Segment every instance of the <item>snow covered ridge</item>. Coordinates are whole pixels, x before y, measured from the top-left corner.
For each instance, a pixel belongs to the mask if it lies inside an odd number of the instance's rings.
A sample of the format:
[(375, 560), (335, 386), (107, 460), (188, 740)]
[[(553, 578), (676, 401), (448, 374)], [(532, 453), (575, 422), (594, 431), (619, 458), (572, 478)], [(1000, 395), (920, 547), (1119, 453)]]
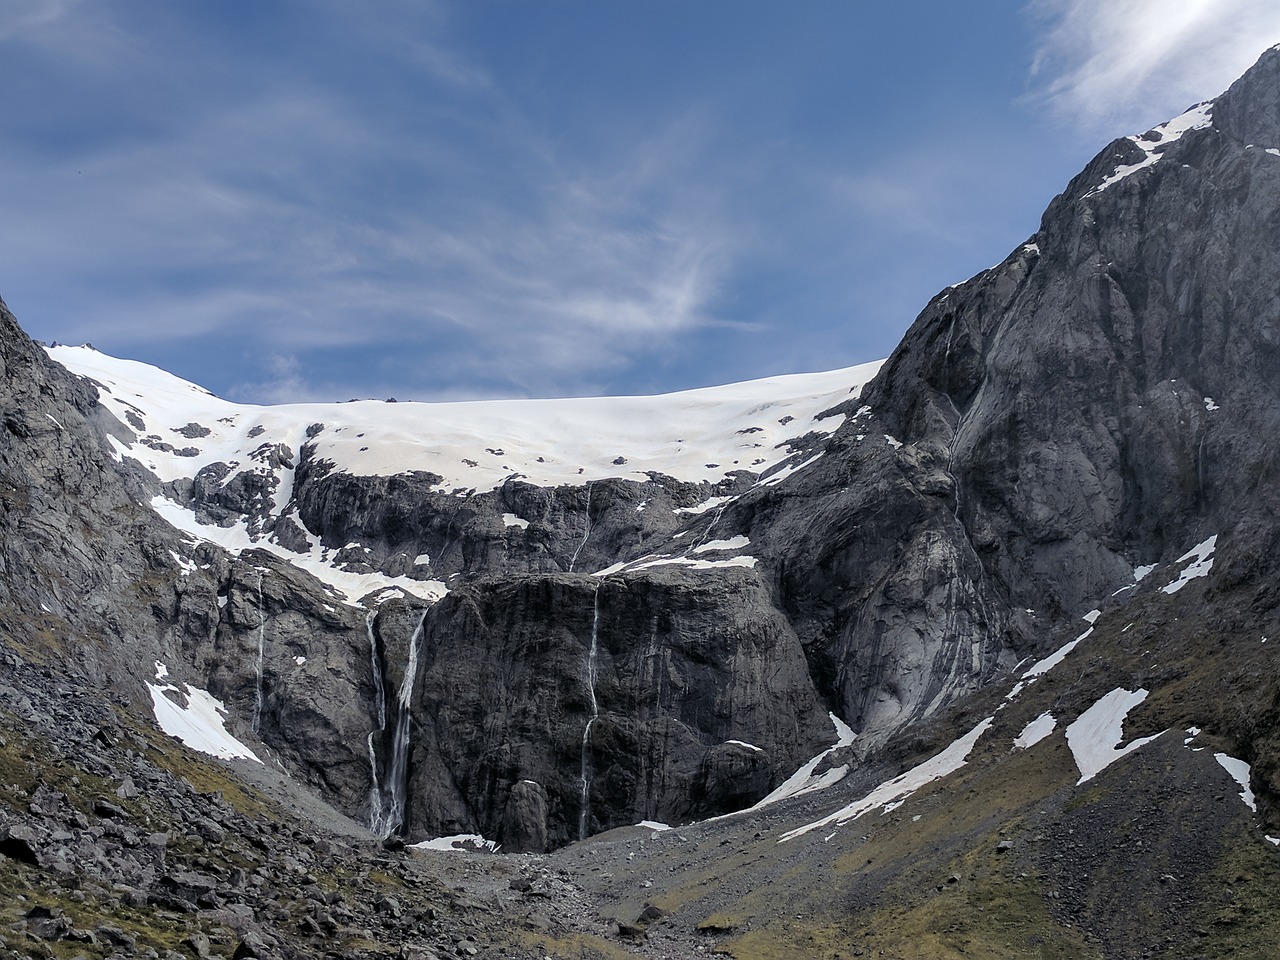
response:
[(194, 475), (202, 467), (219, 461), (253, 468), (252, 453), (281, 442), (297, 453), (305, 442), (313, 446), (315, 458), (332, 462), (337, 470), (361, 476), (386, 476), (421, 470), (439, 475), (442, 492), (490, 490), (515, 476), (537, 485), (580, 484), (605, 478), (644, 479), (654, 470), (688, 482), (717, 481), (736, 469), (762, 473), (790, 456), (785, 441), (810, 433), (831, 434), (844, 422), (842, 417), (815, 419), (824, 410), (855, 397), (884, 361), (821, 373), (797, 374), (655, 396), (427, 403), (364, 401), (257, 406), (232, 403), (148, 364), (109, 357), (88, 346), (46, 348), (53, 359), (99, 385), (103, 405), (138, 434), (139, 440), (118, 451), (141, 462), (164, 482)]
[[(270, 515), (280, 518), (293, 509), (294, 471), (305, 447), (307, 456), (354, 476), (387, 476), (421, 471), (436, 475), (438, 492), (465, 497), (518, 478), (536, 485), (582, 485), (605, 477), (648, 481), (651, 470), (688, 482), (717, 482), (741, 469), (768, 476), (771, 483), (808, 464), (783, 463), (794, 454), (788, 442), (806, 434), (832, 434), (844, 421), (844, 416), (818, 417), (825, 411), (856, 396), (882, 365), (877, 362), (824, 373), (792, 375), (650, 397), (431, 403), (364, 401), (257, 406), (227, 402), (204, 389), (147, 364), (113, 358), (87, 346), (46, 348), (51, 357), (98, 386), (101, 404), (135, 434), (130, 443), (109, 437), (117, 457), (134, 459), (164, 483), (194, 478), (205, 468), (220, 465), (224, 487), (242, 473), (274, 478)], [(171, 524), (193, 537), (237, 552), (252, 547), (266, 549), (326, 582), (341, 602), (358, 603), (376, 592), (398, 591), (433, 602), (448, 591), (441, 581), (344, 572), (330, 549), (307, 531), (308, 551), (283, 548), (247, 517), (226, 528), (202, 524), (191, 509), (159, 496), (150, 505)], [(656, 563), (677, 563), (702, 568), (754, 565), (753, 557), (648, 558)], [(504, 525), (523, 528), (528, 522), (507, 514)], [(731, 550), (727, 542), (702, 545), (705, 551)]]
[(1154, 164), (1161, 159), (1164, 149), (1190, 131), (1211, 126), (1213, 102), (1204, 102), (1194, 106), (1181, 115), (1142, 134), (1127, 138), (1144, 150), (1145, 157), (1137, 162), (1118, 166), (1115, 171), (1085, 196), (1091, 196), (1104, 191), (1111, 186), (1138, 171)]

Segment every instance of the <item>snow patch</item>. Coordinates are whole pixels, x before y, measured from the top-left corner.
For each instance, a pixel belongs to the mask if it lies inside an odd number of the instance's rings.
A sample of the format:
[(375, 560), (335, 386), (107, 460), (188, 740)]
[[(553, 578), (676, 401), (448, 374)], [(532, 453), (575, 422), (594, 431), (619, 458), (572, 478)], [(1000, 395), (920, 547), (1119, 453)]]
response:
[(763, 479), (756, 482), (755, 486), (775, 486), (791, 475), (805, 468), (814, 463), (822, 457), (823, 453), (819, 452), (798, 464), (788, 464)]
[(744, 555), (720, 560), (709, 560), (686, 557), (666, 557), (644, 562), (638, 562), (625, 568), (637, 571), (654, 567), (668, 565), (686, 566), (695, 569), (710, 569), (734, 567), (754, 568), (757, 563), (757, 557)]
[(1046, 711), (1027, 724), (1019, 736), (1014, 740), (1013, 747), (1017, 749), (1026, 749), (1040, 742), (1050, 735), (1056, 727), (1057, 722), (1051, 713)]
[(1135, 584), (1140, 582), (1153, 572), (1159, 564), (1151, 564), (1142, 566), (1135, 567), (1133, 574)]
[(695, 547), (692, 552), (699, 553), (717, 551), (740, 550), (750, 545), (750, 539), (742, 534), (728, 539), (718, 540), (712, 540)]
[(310, 535), (311, 549), (308, 554), (297, 554), (269, 540), (253, 540), (242, 521), (229, 527), (201, 524), (193, 511), (179, 505), (158, 494), (150, 502), (152, 509), (175, 528), (222, 547), (235, 555), (248, 548), (264, 549), (314, 576), (334, 589), (344, 604), (355, 605), (370, 593), (395, 589), (430, 602), (436, 601), (448, 592), (444, 582), (434, 580), (420, 581), (405, 577), (390, 577), (380, 573), (356, 574), (336, 569), (325, 560), (326, 552), (318, 539)]
[(831, 768), (818, 775), (814, 773), (819, 764), (834, 751), (851, 745), (858, 737), (853, 730), (833, 713), (828, 713), (829, 718), (833, 724), (837, 738), (836, 743), (803, 765), (785, 781), (749, 809), (757, 810), (791, 797), (810, 793), (826, 788), (844, 778), (849, 770), (847, 764)]
[(457, 852), (473, 852), (482, 851), (495, 852), (498, 848), (496, 841), (489, 840), (478, 834), (460, 834), (429, 839), (417, 843), (406, 845), (412, 849)]
[(1090, 628), (1073, 640), (1065, 644), (1053, 653), (1034, 664), (1022, 674), (1022, 680), (1032, 682), (1059, 664), (1070, 653), (1075, 649), (1077, 645), (1092, 634), (1094, 627)]
[[(206, 691), (184, 684), (147, 683), (153, 704), (153, 712), (157, 723), (163, 732), (182, 741), (190, 748), (221, 759), (245, 759), (261, 762), (251, 750), (235, 738), (225, 729), (224, 720), (226, 713), (224, 705)], [(160, 681), (168, 677), (167, 667), (161, 662), (155, 661), (156, 679)], [(168, 693), (184, 694), (188, 705), (183, 707), (169, 697)]]
[(1125, 755), (1155, 739), (1160, 734), (1135, 740), (1126, 746), (1120, 746), (1125, 718), (1131, 710), (1146, 699), (1149, 691), (1142, 689), (1133, 692), (1118, 688), (1099, 699), (1066, 728), (1066, 737), (1081, 776), (1076, 785), (1082, 784)]
[(526, 529), (529, 525), (529, 521), (522, 518), (514, 514), (509, 513), (502, 514), (503, 527), (516, 527), (522, 529)]
[(1145, 152), (1143, 159), (1131, 164), (1122, 164), (1085, 196), (1097, 194), (1140, 170), (1153, 165), (1161, 159), (1165, 150), (1189, 131), (1209, 127), (1212, 121), (1212, 102), (1205, 102), (1195, 106), (1179, 116), (1140, 135), (1127, 138)]
[(736, 498), (732, 496), (717, 496), (708, 498), (708, 499), (696, 505), (688, 507), (675, 508), (672, 512), (678, 515), (700, 515)]
[(1162, 588), (1163, 592), (1170, 595), (1176, 593), (1194, 579), (1207, 576), (1213, 566), (1214, 561), (1212, 556), (1216, 548), (1217, 535), (1213, 535), (1177, 559), (1177, 563), (1192, 561), (1187, 567), (1183, 569), (1176, 580)]
[(1234, 778), (1241, 788), (1240, 798), (1255, 814), (1257, 810), (1256, 800), (1250, 785), (1251, 768), (1247, 762), (1232, 757), (1224, 753), (1214, 753), (1215, 760)]
[(994, 718), (988, 717), (937, 755), (896, 777), (880, 785), (864, 797), (823, 818), (787, 832), (778, 842), (784, 842), (833, 823), (839, 825), (858, 818), (879, 807), (885, 812), (895, 809), (921, 788), (954, 772), (964, 766), (977, 740), (993, 723)]
[(763, 749), (756, 745), (741, 740), (732, 739), (725, 741), (725, 744), (739, 746), (755, 752), (765, 752)]

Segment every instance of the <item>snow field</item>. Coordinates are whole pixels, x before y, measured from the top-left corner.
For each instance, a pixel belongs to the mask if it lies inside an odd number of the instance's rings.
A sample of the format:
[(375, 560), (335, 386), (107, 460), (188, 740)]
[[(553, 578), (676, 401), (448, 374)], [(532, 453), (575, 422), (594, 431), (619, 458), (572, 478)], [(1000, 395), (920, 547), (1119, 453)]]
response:
[[(190, 748), (221, 759), (246, 759), (261, 763), (260, 759), (246, 746), (236, 739), (225, 729), (224, 718), (226, 711), (224, 705), (206, 691), (185, 684), (163, 683), (168, 677), (167, 667), (162, 662), (156, 661), (156, 683), (147, 683), (153, 705), (153, 712), (157, 723), (166, 734), (180, 740)], [(171, 692), (182, 694), (188, 699), (185, 709), (166, 695)]]

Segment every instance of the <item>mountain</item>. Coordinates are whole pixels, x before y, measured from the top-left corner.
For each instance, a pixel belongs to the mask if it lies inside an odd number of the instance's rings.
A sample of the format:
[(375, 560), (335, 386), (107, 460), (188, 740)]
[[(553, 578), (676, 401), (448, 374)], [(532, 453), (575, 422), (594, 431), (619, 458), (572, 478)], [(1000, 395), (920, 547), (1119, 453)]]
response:
[[(1280, 877), (1280, 694), (1276, 448), (1280, 420), (1280, 47), (1221, 95), (1148, 132), (1112, 142), (1048, 206), (1038, 231), (1000, 264), (934, 297), (884, 364), (649, 398), (444, 404), (234, 405), (152, 368), (75, 347), (38, 348), (0, 312), (0, 525), (2, 854), (6, 886), (24, 891), (0, 937), (108, 953), (129, 937), (135, 949), (350, 955), (614, 955), (1095, 957), (1268, 955), (1280, 931), (1271, 893)], [(409, 853), (402, 844), (453, 836), (527, 857)]]

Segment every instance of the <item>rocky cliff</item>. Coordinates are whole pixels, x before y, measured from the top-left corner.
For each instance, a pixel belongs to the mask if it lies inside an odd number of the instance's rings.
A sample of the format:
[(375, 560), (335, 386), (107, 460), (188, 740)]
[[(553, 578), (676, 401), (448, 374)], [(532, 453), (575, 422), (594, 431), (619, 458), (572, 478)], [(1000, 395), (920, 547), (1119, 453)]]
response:
[[(62, 373), (5, 318), (7, 572), (9, 632), (60, 652), (71, 633), (95, 637), (85, 669), (140, 698), (156, 663), (226, 703), (231, 730), (374, 828), (421, 837), (476, 832), (516, 848), (540, 848), (641, 819), (685, 821), (751, 805), (835, 738), (828, 711), (855, 729), (862, 758), (1043, 648), (1071, 621), (1137, 582), (1139, 573), (1217, 535), (1219, 570), (1261, 583), (1275, 568), (1274, 452), (1278, 407), (1280, 136), (1280, 53), (1273, 50), (1223, 96), (1141, 136), (1114, 141), (1048, 206), (1039, 231), (998, 266), (935, 297), (884, 366), (835, 373), (805, 385), (771, 383), (669, 399), (488, 406), (371, 403), (258, 409), (227, 404), (177, 380), (74, 347), (50, 352), (98, 386)], [(618, 425), (639, 422), (653, 435), (638, 439)]]

